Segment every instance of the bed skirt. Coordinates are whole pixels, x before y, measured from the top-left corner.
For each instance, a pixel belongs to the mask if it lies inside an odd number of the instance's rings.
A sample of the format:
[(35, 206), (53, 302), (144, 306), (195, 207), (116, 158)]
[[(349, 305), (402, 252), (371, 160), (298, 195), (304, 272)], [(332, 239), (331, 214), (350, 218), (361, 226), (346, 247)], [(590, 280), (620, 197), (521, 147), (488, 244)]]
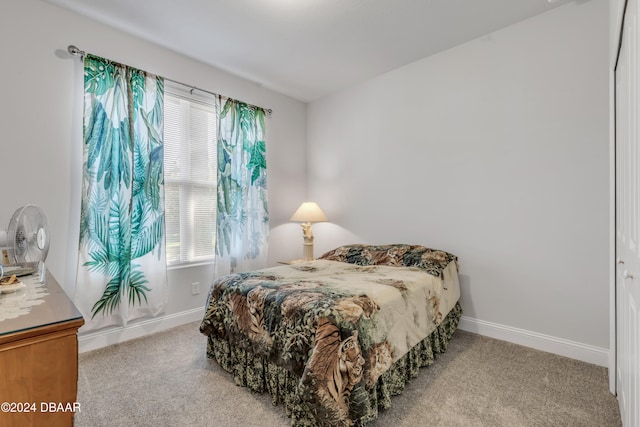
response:
[[(207, 352), (208, 357), (213, 359), (225, 370), (232, 373), (236, 384), (248, 388), (253, 392), (270, 394), (274, 405), (283, 404), (287, 414), (292, 420), (292, 426), (316, 426), (317, 422), (305, 402), (305, 391), (299, 377), (273, 362), (236, 347), (231, 347), (227, 341), (208, 335)], [(459, 301), (447, 315), (434, 332), (414, 347), (406, 354), (392, 365), (389, 370), (382, 374), (375, 385), (360, 396), (350, 396), (350, 412), (352, 425), (363, 425), (377, 418), (379, 411), (391, 407), (391, 396), (401, 394), (407, 382), (418, 375), (419, 368), (433, 364), (438, 354), (445, 352), (449, 341), (457, 328), (462, 312)]]

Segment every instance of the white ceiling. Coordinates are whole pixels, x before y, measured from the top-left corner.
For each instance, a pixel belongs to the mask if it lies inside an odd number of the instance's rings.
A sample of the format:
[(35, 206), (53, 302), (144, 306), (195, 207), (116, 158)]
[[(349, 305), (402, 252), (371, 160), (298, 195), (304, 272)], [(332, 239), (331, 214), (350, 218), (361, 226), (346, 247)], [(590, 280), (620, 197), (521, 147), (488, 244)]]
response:
[[(163, 0), (45, 0), (201, 61), (305, 102), (311, 101), (338, 90), (489, 33), (569, 2), (568, 0), (489, 0)], [(90, 51), (91, 46), (78, 46)]]

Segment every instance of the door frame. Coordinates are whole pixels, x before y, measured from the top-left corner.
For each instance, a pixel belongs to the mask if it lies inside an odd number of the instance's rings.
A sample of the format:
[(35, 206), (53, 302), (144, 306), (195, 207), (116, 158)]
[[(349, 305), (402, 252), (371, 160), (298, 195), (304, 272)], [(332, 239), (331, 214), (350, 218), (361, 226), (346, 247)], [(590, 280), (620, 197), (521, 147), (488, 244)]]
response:
[(616, 243), (616, 133), (616, 81), (615, 74), (622, 42), (622, 33), (627, 0), (610, 0), (609, 5), (609, 52), (609, 128), (609, 192), (610, 196), (609, 223), (609, 232), (610, 236), (609, 243), (609, 330), (610, 344), (608, 372), (609, 376), (609, 389), (611, 393), (617, 395), (616, 369), (617, 353), (617, 305), (616, 298), (617, 294), (616, 273), (617, 264)]

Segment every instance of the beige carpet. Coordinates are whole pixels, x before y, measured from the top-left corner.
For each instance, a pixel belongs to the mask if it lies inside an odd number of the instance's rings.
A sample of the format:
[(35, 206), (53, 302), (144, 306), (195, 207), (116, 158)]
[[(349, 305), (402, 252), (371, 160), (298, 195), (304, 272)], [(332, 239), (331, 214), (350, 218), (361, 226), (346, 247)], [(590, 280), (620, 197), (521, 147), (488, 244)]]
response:
[[(600, 367), (464, 332), (457, 331), (446, 351), (431, 368), (422, 369), (419, 377), (410, 382), (402, 395), (392, 399), (393, 407), (381, 413), (377, 421), (368, 425), (372, 427), (395, 426), (591, 426), (604, 427), (621, 425), (616, 398), (608, 392), (607, 369)], [(198, 332), (198, 323), (193, 323), (158, 334), (80, 355), (78, 400), (81, 405), (81, 413), (75, 415), (76, 427), (113, 426), (289, 426), (290, 422), (281, 406), (272, 406), (269, 396), (256, 394), (234, 384), (232, 377), (207, 358), (205, 352), (205, 337)]]

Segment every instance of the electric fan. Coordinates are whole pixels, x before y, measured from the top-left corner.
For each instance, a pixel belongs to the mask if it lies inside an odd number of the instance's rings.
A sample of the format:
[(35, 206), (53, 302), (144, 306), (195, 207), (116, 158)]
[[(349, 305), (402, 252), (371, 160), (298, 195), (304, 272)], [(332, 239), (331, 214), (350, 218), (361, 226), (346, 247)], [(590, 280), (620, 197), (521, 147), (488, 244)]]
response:
[(42, 210), (34, 205), (28, 204), (15, 211), (10, 221), (6, 232), (0, 231), (0, 246), (3, 250), (4, 265), (8, 257), (9, 264), (18, 265), (25, 263), (37, 263), (45, 261), (49, 248), (49, 236), (46, 218)]

